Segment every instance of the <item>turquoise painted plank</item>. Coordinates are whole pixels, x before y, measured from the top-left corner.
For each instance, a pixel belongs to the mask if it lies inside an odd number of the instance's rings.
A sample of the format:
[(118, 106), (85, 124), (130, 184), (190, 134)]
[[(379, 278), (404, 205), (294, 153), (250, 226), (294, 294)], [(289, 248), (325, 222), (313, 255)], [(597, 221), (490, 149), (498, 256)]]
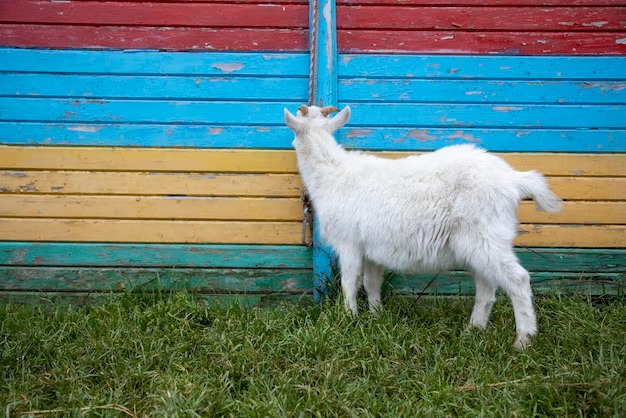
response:
[(533, 79), (622, 80), (626, 78), (626, 57), (584, 57), (562, 56), (465, 56), (443, 55), (409, 55), (339, 54), (338, 78), (353, 77), (414, 78), (449, 78), (524, 79)]
[[(535, 294), (576, 293), (581, 293), (591, 295), (623, 295), (626, 291), (626, 273), (606, 273), (592, 274), (557, 272), (531, 272), (531, 286)], [(407, 294), (416, 293), (451, 295), (472, 295), (475, 291), (473, 279), (468, 274), (461, 272), (451, 272), (439, 275), (428, 287), (429, 282), (433, 279), (433, 275), (424, 275), (406, 276), (394, 274), (390, 274), (387, 284), (394, 291)]]
[(25, 266), (56, 266), (147, 267), (256, 268), (277, 268), (308, 269), (312, 268), (312, 250), (301, 246), (281, 245), (206, 245), (176, 244), (111, 244), (89, 243), (42, 243), (20, 242), (0, 242), (0, 265)]
[(603, 128), (626, 128), (626, 105), (533, 105), (449, 104), (380, 104), (340, 102), (340, 108), (350, 104), (352, 111), (352, 116), (348, 126), (389, 126), (400, 127), (404, 126), (491, 127), (535, 127), (582, 128), (586, 127)]
[[(240, 126), (124, 124), (39, 123), (27, 122), (15, 123), (9, 122), (0, 122), (0, 144), (19, 145), (127, 146), (150, 147), (242, 148), (292, 149), (293, 132), (283, 126)], [(474, 143), (492, 151), (511, 152), (623, 152), (626, 148), (626, 130), (586, 129), (523, 129), (435, 128), (353, 127), (349, 126), (337, 132), (337, 141), (349, 148), (407, 151), (421, 151), (434, 150), (451, 144)]]
[[(131, 244), (0, 242), (0, 265), (11, 266), (43, 266), (76, 267), (96, 266), (107, 267), (145, 267), (212, 268), (277, 268), (308, 269), (312, 268), (312, 250), (303, 246), (279, 245), (204, 245), (182, 244)], [(626, 272), (626, 249), (605, 249), (517, 248), (516, 252), (523, 266), (530, 271), (558, 272), (615, 273)]]
[(42, 96), (88, 98), (128, 98), (230, 100), (294, 100), (306, 102), (308, 82), (306, 78), (219, 77), (177, 76), (140, 76), (41, 74), (26, 74), (6, 73), (0, 75), (0, 95), (10, 96)]
[(241, 125), (252, 124), (265, 124), (284, 125), (283, 111), (284, 107), (297, 108), (300, 102), (295, 103), (281, 102), (219, 102), (160, 100), (111, 100), (89, 99), (52, 99), (30, 98), (0, 98), (0, 120), (23, 121), (110, 122), (116, 123), (125, 122), (156, 123), (187, 123), (196, 124), (200, 123), (237, 124)]
[(31, 291), (117, 291), (127, 289), (171, 289), (180, 288), (207, 293), (248, 292), (267, 292), (306, 293), (312, 290), (312, 271), (308, 269), (226, 269), (152, 268), (114, 268), (74, 267), (0, 267), (0, 291), (12, 290)]
[(119, 51), (57, 50), (0, 48), (0, 71), (23, 72), (119, 74), (168, 75), (234, 76), (309, 76), (309, 56), (305, 53), (257, 53), (189, 52), (170, 52), (131, 50)]
[[(222, 102), (147, 100), (53, 99), (29, 98), (6, 98), (0, 98), (0, 120), (17, 121), (113, 122), (216, 124), (270, 124), (284, 126), (283, 108), (287, 107), (295, 112), (299, 103), (277, 102)], [(401, 127), (405, 126), (480, 127), (548, 127), (571, 128), (589, 127), (600, 128), (626, 128), (626, 105), (527, 105), (449, 104), (379, 104), (340, 102), (341, 107), (348, 105), (352, 106), (352, 117), (348, 126), (388, 126)]]
[[(118, 297), (123, 296), (124, 292), (117, 293), (105, 292), (32, 292), (10, 291), (0, 291), (0, 302), (5, 303), (24, 304), (49, 306), (68, 305), (99, 305), (111, 300), (115, 301)], [(306, 294), (266, 293), (262, 294), (220, 294), (192, 293), (196, 300), (207, 305), (229, 306), (235, 303), (245, 307), (263, 307), (274, 306), (285, 303), (294, 303), (307, 306), (312, 304), (310, 295)], [(150, 294), (144, 291), (138, 297), (143, 299), (153, 297), (157, 300), (170, 297), (167, 292)]]
[[(335, 0), (321, 0), (317, 2), (311, 2), (309, 7), (310, 21), (311, 42), (316, 41), (316, 45), (311, 45), (311, 52), (315, 73), (310, 75), (315, 78), (315, 91), (310, 91), (309, 105), (327, 105), (337, 106), (338, 102), (337, 98), (338, 92), (337, 84), (338, 76), (336, 14), (336, 7)], [(313, 266), (314, 300), (319, 301), (327, 294), (335, 279), (333, 275), (333, 266), (338, 263), (331, 250), (321, 239), (318, 220), (314, 212), (313, 219)], [(314, 14), (318, 16), (317, 20), (312, 19)], [(313, 46), (316, 46), (316, 54), (313, 53)]]
[(454, 102), (477, 103), (583, 103), (626, 103), (626, 82), (620, 81), (516, 81), (506, 80), (490, 81), (482, 80), (374, 79), (344, 79), (339, 81), (338, 94), (340, 101), (401, 102)]

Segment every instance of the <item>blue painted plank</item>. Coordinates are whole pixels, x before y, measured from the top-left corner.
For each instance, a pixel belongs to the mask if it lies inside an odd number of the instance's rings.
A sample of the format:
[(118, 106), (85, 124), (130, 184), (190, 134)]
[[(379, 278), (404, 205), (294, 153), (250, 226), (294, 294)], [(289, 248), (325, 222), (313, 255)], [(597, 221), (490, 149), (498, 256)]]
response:
[(587, 81), (520, 81), (500, 80), (496, 81), (474, 80), (372, 79), (344, 79), (339, 81), (338, 92), (339, 100), (345, 102), (367, 101), (372, 102), (454, 102), (477, 103), (593, 103), (626, 103), (626, 82), (620, 81), (603, 82)]
[[(242, 125), (253, 124), (283, 125), (283, 107), (295, 110), (299, 103), (277, 102), (209, 102), (197, 101), (66, 99), (16, 98), (0, 98), (0, 120), (13, 121), (33, 121), (165, 123), (214, 124), (233, 124)], [(348, 105), (352, 106), (352, 117), (348, 126), (385, 126), (404, 127), (408, 126), (475, 127), (528, 127), (583, 128), (587, 127), (602, 128), (626, 128), (626, 105), (527, 105), (445, 104), (379, 104), (340, 102), (341, 107)]]
[[(166, 147), (281, 149), (292, 149), (293, 134), (288, 128), (280, 126), (261, 126), (239, 127), (235, 126), (122, 124), (26, 123), (0, 122), (0, 144), (13, 145), (54, 145)], [(405, 151), (428, 151), (455, 144), (474, 143), (492, 151), (511, 152), (622, 152), (626, 149), (626, 130), (568, 129), (562, 130), (538, 129), (414, 128), (348, 127), (337, 132), (337, 141), (348, 148)]]
[(453, 78), (470, 79), (475, 78), (498, 79), (531, 79), (624, 80), (626, 72), (626, 57), (584, 57), (562, 56), (463, 56), (429, 55), (387, 55), (365, 54), (340, 54), (339, 59), (339, 78), (352, 77), (415, 78)]
[(263, 124), (284, 125), (283, 107), (297, 108), (300, 103), (276, 102), (215, 102), (164, 100), (121, 100), (73, 99), (15, 98), (0, 98), (0, 120), (23, 121), (107, 122), (119, 123), (124, 122), (155, 123), (228, 124)]
[(309, 68), (309, 55), (304, 53), (276, 53), (168, 52), (133, 50), (117, 51), (61, 50), (0, 48), (0, 71), (21, 72), (116, 74), (173, 75), (223, 76), (308, 76)]
[(308, 83), (306, 78), (221, 77), (145, 76), (40, 74), (0, 73), (0, 96), (38, 96), (92, 98), (143, 98), (241, 100), (295, 100), (305, 103), (307, 96)]
[(69, 267), (92, 266), (125, 267), (193, 267), (211, 268), (215, 267), (226, 268), (281, 268), (308, 269), (312, 268), (312, 250), (302, 246), (280, 245), (203, 245), (181, 244), (115, 244), (93, 243), (42, 243), (20, 242), (0, 242), (0, 265), (25, 266), (65, 266)]
[(337, 133), (337, 141), (349, 148), (403, 151), (427, 151), (434, 150), (450, 145), (473, 143), (491, 151), (504, 152), (626, 152), (626, 130), (582, 129), (530, 129), (512, 128), (508, 129), (450, 128), (404, 128), (382, 127), (352, 127), (348, 126)]
[[(309, 104), (337, 106), (337, 81), (338, 77), (337, 62), (337, 52), (336, 9), (335, 0), (322, 0), (310, 3), (311, 27), (311, 40), (317, 40), (317, 49), (316, 60), (313, 64), (316, 72), (316, 90), (309, 93), (316, 95), (309, 98)], [(333, 275), (333, 265), (337, 264), (332, 252), (321, 239), (318, 220), (314, 217), (313, 242), (313, 267), (314, 299), (318, 301), (327, 294), (335, 279)], [(318, 16), (317, 23), (311, 17), (315, 12)], [(313, 38), (317, 31), (317, 39)], [(316, 27), (312, 26), (316, 23)]]
[(525, 105), (455, 104), (380, 104), (340, 102), (340, 108), (350, 104), (352, 111), (352, 116), (348, 126), (388, 126), (401, 127), (406, 126), (489, 127), (535, 127), (582, 128), (586, 127), (603, 128), (626, 128), (626, 105), (605, 105), (601, 106), (587, 105)]

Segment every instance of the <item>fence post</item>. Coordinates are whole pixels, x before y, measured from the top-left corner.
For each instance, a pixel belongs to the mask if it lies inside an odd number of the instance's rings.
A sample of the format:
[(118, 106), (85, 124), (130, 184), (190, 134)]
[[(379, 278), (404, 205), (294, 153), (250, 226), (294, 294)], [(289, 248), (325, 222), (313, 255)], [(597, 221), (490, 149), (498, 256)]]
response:
[[(309, 77), (313, 77), (316, 85), (315, 91), (316, 105), (321, 102), (325, 105), (337, 106), (337, 56), (336, 33), (336, 7), (335, 0), (309, 0), (310, 20), (310, 37), (312, 57), (312, 72)], [(332, 284), (334, 280), (332, 272), (332, 266), (334, 259), (331, 250), (321, 242), (317, 219), (314, 223), (313, 248), (314, 300), (319, 301), (329, 291), (328, 286)]]

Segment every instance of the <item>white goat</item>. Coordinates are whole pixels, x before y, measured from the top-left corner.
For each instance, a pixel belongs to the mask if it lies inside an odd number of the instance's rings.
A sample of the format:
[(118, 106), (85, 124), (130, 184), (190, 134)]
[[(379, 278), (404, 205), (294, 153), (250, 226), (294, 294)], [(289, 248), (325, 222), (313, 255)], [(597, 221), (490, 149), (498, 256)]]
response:
[(299, 170), (318, 216), (321, 238), (338, 254), (342, 276), (341, 281), (346, 309), (353, 314), (357, 312), (356, 296), (362, 283), (367, 293), (370, 309), (374, 312), (380, 309), (380, 295), (384, 268), (405, 272), (437, 272), (460, 267), (469, 270), (474, 276), (476, 295), (470, 325), (483, 329), (487, 324), (497, 288), (503, 288), (513, 303), (517, 335), (514, 347), (522, 350), (537, 332), (529, 274), (519, 263), (512, 249), (517, 229), (516, 212), (521, 199), (532, 196), (539, 210), (560, 211), (560, 200), (548, 188), (542, 175), (534, 171), (517, 172), (501, 159), (471, 145), (450, 146), (424, 155), (392, 160), (343, 149), (334, 139), (333, 133), (348, 122), (351, 108), (346, 107), (333, 118), (327, 116), (340, 110), (332, 107), (301, 106), (295, 117), (286, 108), (284, 112), (286, 125), (296, 134), (293, 143), (296, 150)]

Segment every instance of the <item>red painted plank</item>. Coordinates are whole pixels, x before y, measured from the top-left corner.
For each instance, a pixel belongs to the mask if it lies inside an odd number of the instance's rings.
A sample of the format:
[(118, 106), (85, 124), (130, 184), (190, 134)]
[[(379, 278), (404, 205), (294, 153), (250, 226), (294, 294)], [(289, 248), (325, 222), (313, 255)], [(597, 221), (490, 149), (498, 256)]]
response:
[[(625, 6), (624, 0), (479, 0), (384, 0), (337, 0), (337, 4), (362, 5), (419, 5), (442, 6), (543, 6)], [(219, 1), (217, 0), (200, 0), (203, 1)], [(254, 0), (242, 0), (245, 1), (256, 1)]]
[(43, 25), (30, 25), (0, 24), (0, 46), (12, 46), (52, 48), (98, 48), (139, 49), (242, 51), (246, 50), (267, 51), (307, 51), (308, 29), (223, 29), (135, 27)]
[(451, 30), (546, 31), (615, 31), (626, 30), (626, 7), (611, 8), (607, 7), (547, 8), (529, 7), (403, 7), (381, 6), (339, 6), (337, 14), (337, 26), (342, 29), (364, 28), (373, 29)]
[(482, 53), (501, 54), (543, 55), (548, 54), (594, 55), (626, 55), (626, 34), (613, 32), (595, 33), (567, 32), (464, 32), (442, 31), (387, 31), (365, 30), (338, 30), (338, 48), (340, 52), (408, 53), (431, 53), (478, 54)]
[(61, 2), (14, 0), (5, 2), (0, 5), (0, 22), (23, 23), (53, 23), (68, 24), (141, 26), (228, 27), (263, 27), (286, 28), (308, 28), (308, 5), (251, 4), (199, 4), (169, 3), (165, 4), (151, 3), (121, 2)]

